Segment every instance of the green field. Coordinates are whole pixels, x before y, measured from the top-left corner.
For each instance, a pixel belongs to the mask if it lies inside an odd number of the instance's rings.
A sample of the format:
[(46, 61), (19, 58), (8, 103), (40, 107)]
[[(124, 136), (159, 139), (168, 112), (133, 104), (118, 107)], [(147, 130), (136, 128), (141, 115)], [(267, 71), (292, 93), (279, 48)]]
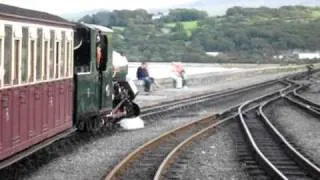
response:
[[(198, 28), (198, 21), (186, 21), (184, 22), (180, 22), (183, 24), (184, 28), (184, 29), (192, 31), (197, 28)], [(175, 23), (169, 23), (165, 25), (167, 25), (167, 27), (173, 27), (177, 24)]]
[[(191, 37), (192, 32), (196, 29), (198, 28), (198, 21), (184, 21), (186, 22), (181, 22), (189, 37), (190, 35)], [(166, 26), (171, 28), (175, 26), (177, 24), (175, 23), (167, 23)]]
[(320, 10), (316, 10), (318, 11), (312, 11), (312, 17), (315, 18), (320, 18)]

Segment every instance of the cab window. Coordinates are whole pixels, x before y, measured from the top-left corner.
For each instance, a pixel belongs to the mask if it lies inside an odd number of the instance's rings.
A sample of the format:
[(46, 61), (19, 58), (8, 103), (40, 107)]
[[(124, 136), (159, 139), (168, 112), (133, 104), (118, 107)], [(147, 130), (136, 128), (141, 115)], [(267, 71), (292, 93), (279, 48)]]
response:
[(74, 61), (75, 65), (75, 69), (76, 73), (90, 73), (91, 52), (91, 46), (90, 31), (83, 29), (79, 28), (75, 34), (75, 39), (74, 45), (76, 48), (74, 53), (75, 53)]
[(98, 41), (96, 44), (97, 51), (97, 55), (96, 56), (97, 60), (96, 64), (97, 70), (101, 70), (102, 71), (106, 70), (106, 65), (108, 58), (108, 40), (107, 35), (106, 35), (99, 33), (97, 37)]

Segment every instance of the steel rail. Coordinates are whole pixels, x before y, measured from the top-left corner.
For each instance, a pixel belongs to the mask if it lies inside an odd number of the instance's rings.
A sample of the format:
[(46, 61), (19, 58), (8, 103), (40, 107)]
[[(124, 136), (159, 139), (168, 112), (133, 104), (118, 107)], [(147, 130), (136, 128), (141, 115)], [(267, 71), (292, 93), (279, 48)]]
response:
[[(230, 120), (235, 118), (239, 115), (237, 114), (230, 117), (224, 119), (217, 123), (213, 124), (206, 128), (202, 130), (191, 136), (182, 142), (171, 151), (162, 162), (157, 171), (154, 177), (154, 180), (159, 180), (164, 176), (165, 172), (169, 167), (170, 165), (179, 154), (182, 150), (182, 149), (187, 147), (191, 142), (205, 134), (211, 130), (215, 128), (223, 123), (230, 121)], [(260, 100), (273, 95), (276, 93), (272, 93), (268, 94), (254, 99)], [(232, 109), (221, 114), (221, 116), (226, 113), (228, 113), (234, 109), (238, 109), (241, 105), (241, 104), (231, 108)], [(260, 105), (255, 105), (257, 106), (252, 107), (244, 111), (249, 111), (252, 109), (254, 109)], [(288, 84), (288, 85), (285, 89), (289, 87), (289, 85), (287, 82), (283, 81), (283, 83)]]
[[(140, 152), (143, 151), (149, 148), (150, 147), (154, 146), (154, 144), (160, 142), (158, 141), (163, 141), (162, 138), (168, 137), (171, 135), (169, 134), (177, 133), (177, 130), (182, 130), (179, 128), (174, 130), (173, 130), (155, 139), (150, 141), (144, 145), (140, 147), (133, 152), (131, 153), (124, 159), (115, 167), (112, 170), (107, 176), (105, 179), (108, 180), (117, 179), (122, 173), (126, 169), (130, 166), (131, 162), (133, 162), (138, 156), (142, 156), (138, 153), (144, 154)], [(208, 126), (207, 126), (198, 131), (197, 131), (195, 136), (189, 136), (189, 140), (193, 139), (200, 136), (201, 132), (203, 133), (207, 130), (211, 129), (217, 125), (221, 124), (223, 122), (227, 122), (227, 120), (233, 119), (239, 115), (231, 113), (234, 109), (236, 113), (237, 111), (237, 110), (241, 104), (231, 108), (232, 109), (219, 114), (219, 117), (223, 116), (227, 116), (225, 115), (229, 113), (233, 114), (221, 122), (220, 122), (209, 125), (209, 129)], [(258, 99), (269, 98), (269, 97), (279, 93), (280, 92), (276, 91), (259, 97), (254, 99)], [(156, 172), (158, 177), (162, 174), (162, 172), (166, 166), (166, 165), (165, 161), (163, 161), (160, 166), (160, 170)], [(178, 151), (179, 147), (180, 147), (184, 146), (183, 142), (188, 143), (188, 140), (184, 140), (181, 144), (180, 142), (174, 149)], [(192, 122), (182, 127), (180, 127), (184, 129), (192, 126), (193, 123), (199, 123), (199, 120), (198, 121)], [(171, 157), (169, 156), (164, 157), (169, 161), (170, 161)], [(169, 155), (174, 155), (175, 153), (171, 151), (170, 151)], [(250, 107), (250, 109), (258, 107), (257, 105), (253, 107)], [(289, 84), (285, 89), (289, 88)]]
[[(73, 136), (77, 136), (78, 134), (77, 130), (74, 128), (72, 128), (60, 134), (46, 140), (45, 141), (35, 145), (19, 153), (1, 161), (0, 164), (0, 170), (5, 168), (31, 155), (55, 142), (64, 138), (68, 138)], [(159, 105), (156, 105), (152, 107), (149, 107), (149, 110), (154, 109), (158, 109), (158, 111), (151, 112), (147, 113), (142, 113), (141, 117), (147, 117), (145, 116), (155, 115), (187, 106), (189, 105), (189, 106), (194, 104), (196, 103), (191, 101), (195, 99), (200, 95), (193, 97), (179, 101), (180, 100), (168, 102), (170, 103), (169, 104), (165, 104), (165, 102)], [(231, 93), (235, 94), (238, 92), (243, 92), (247, 90), (254, 89), (256, 85), (251, 85), (239, 89), (235, 89), (214, 93), (208, 93), (203, 96), (201, 96), (203, 101), (207, 100), (209, 100), (204, 98), (206, 98), (213, 97), (217, 95), (220, 97), (226, 96), (225, 93)], [(279, 81), (277, 80), (269, 80), (271, 81), (264, 82), (257, 84), (256, 83), (257, 88), (275, 84), (279, 83)], [(101, 133), (107, 132), (109, 130), (103, 129), (102, 128)], [(172, 103), (179, 104), (177, 107), (172, 107), (175, 105)], [(187, 102), (193, 102), (188, 104)], [(196, 102), (199, 103), (201, 102)]]
[[(218, 122), (213, 124), (206, 128), (196, 133), (188, 138), (182, 142), (177, 146), (168, 154), (159, 167), (154, 178), (154, 180), (160, 180), (163, 175), (168, 167), (174, 160), (178, 155), (181, 150), (189, 145), (191, 142), (212, 130), (217, 127), (230, 121), (238, 117), (238, 113), (234, 114), (232, 114), (229, 116)], [(220, 116), (225, 116), (225, 114), (229, 114), (233, 109), (237, 110), (241, 105), (241, 104), (235, 106), (231, 108), (232, 110), (228, 110), (223, 112), (224, 113), (220, 113)], [(267, 98), (277, 93), (271, 93), (263, 96), (260, 96), (259, 99), (260, 100)], [(247, 112), (258, 107), (260, 105), (256, 105), (247, 109), (243, 112)]]
[(320, 176), (320, 168), (318, 167), (306, 158), (289, 143), (286, 139), (277, 129), (270, 121), (269, 119), (264, 112), (263, 109), (264, 108), (269, 104), (279, 99), (280, 99), (280, 97), (276, 97), (262, 104), (259, 108), (259, 112), (261, 116), (262, 116), (265, 123), (269, 128), (273, 134), (281, 143), (286, 149), (300, 165), (308, 170), (314, 177), (319, 178)]
[[(305, 86), (299, 85), (289, 80), (290, 83), (293, 83), (293, 86), (289, 87), (284, 91), (280, 91), (280, 96), (276, 96), (260, 104), (259, 109), (258, 115), (261, 117), (264, 124), (270, 130), (273, 137), (279, 143), (285, 147), (281, 147), (286, 150), (286, 152), (290, 154), (290, 157), (299, 165), (298, 167), (305, 169), (301, 172), (305, 172), (315, 178), (320, 177), (320, 169), (314, 164), (306, 158), (291, 145), (285, 138), (273, 125), (267, 117), (265, 113), (263, 112), (263, 108), (267, 105), (281, 98), (288, 98), (287, 96), (295, 91), (302, 89)], [(258, 160), (264, 166), (266, 170), (273, 178), (280, 179), (290, 179), (278, 168), (281, 168), (281, 165), (278, 166), (272, 163), (264, 153), (260, 149), (257, 144), (255, 139), (245, 120), (243, 114), (242, 109), (253, 101), (248, 101), (239, 108), (239, 114), (242, 126), (247, 137), (249, 141), (249, 144), (254, 153), (255, 156)], [(299, 86), (294, 89), (291, 88), (294, 86)], [(315, 110), (309, 108), (308, 110), (313, 111)]]
[[(253, 103), (259, 99), (260, 98), (257, 98), (246, 102), (239, 107), (238, 112), (240, 120), (240, 122), (244, 130), (244, 132), (249, 141), (249, 144), (254, 152), (256, 156), (259, 160), (259, 162), (263, 163), (267, 168), (268, 170), (272, 175), (272, 176), (278, 178), (276, 179), (280, 179), (287, 180), (287, 179), (283, 173), (273, 165), (261, 151), (254, 139), (253, 136), (250, 131), (248, 126), (245, 121), (244, 117), (243, 113), (244, 115), (243, 109), (250, 104)], [(292, 87), (291, 83), (289, 86), (279, 92), (280, 97), (285, 95), (285, 91), (287, 91)]]
[(151, 148), (156, 145), (160, 142), (164, 140), (165, 138), (175, 134), (181, 131), (183, 131), (200, 123), (202, 123), (206, 121), (210, 121), (217, 120), (216, 118), (216, 114), (211, 114), (213, 115), (209, 115), (206, 117), (201, 119), (200, 121), (198, 120), (193, 121), (181, 127), (179, 127), (168, 132), (156, 138), (149, 141), (142, 146), (141, 146), (127, 156), (111, 170), (105, 179), (108, 180), (112, 180), (117, 179), (118, 176), (120, 176), (123, 170), (130, 166), (131, 162), (132, 162), (137, 158), (143, 154), (140, 153)]
[(294, 92), (289, 93), (289, 96), (285, 96), (284, 98), (291, 103), (292, 103), (297, 106), (304, 109), (309, 111), (316, 115), (316, 116), (320, 117), (320, 105), (311, 101), (308, 99), (299, 94), (297, 91), (301, 91), (308, 87), (305, 85), (298, 85), (300, 86), (292, 91)]
[(185, 148), (192, 143), (195, 139), (199, 138), (203, 135), (217, 127), (228, 122), (232, 120), (234, 118), (227, 118), (225, 119), (213, 124), (206, 128), (202, 130), (191, 136), (182, 142), (177, 146), (168, 154), (159, 167), (154, 177), (154, 180), (160, 180), (165, 171), (171, 163), (172, 162), (174, 162), (174, 159), (178, 156), (179, 152), (181, 152), (183, 148)]
[[(219, 98), (227, 96), (234, 94), (236, 94), (240, 92), (244, 92), (249, 90), (261, 87), (279, 83), (279, 81), (279, 80), (275, 79), (277, 80), (272, 80), (265, 82), (260, 83), (236, 89), (221, 91), (214, 93), (211, 92), (201, 95), (192, 96), (192, 97), (180, 100), (167, 101), (157, 105), (144, 107), (141, 111), (144, 115), (145, 116), (149, 115), (148, 113), (157, 109), (166, 108), (174, 106), (183, 104), (197, 100), (205, 100), (208, 98), (214, 97)], [(284, 82), (282, 81), (280, 81), (280, 82)]]
[[(308, 101), (304, 101), (301, 99), (297, 100), (291, 97), (286, 96), (285, 98), (284, 96), (285, 99), (291, 103), (292, 103), (297, 106), (303, 108), (301, 109), (307, 110), (311, 112), (317, 116), (320, 117), (320, 110), (313, 106), (313, 104), (308, 104)], [(296, 97), (295, 95), (294, 97)]]
[[(74, 135), (78, 134), (76, 130), (77, 129), (72, 128), (61, 134), (53, 137), (43, 142), (33, 146), (7, 159), (1, 161), (0, 164), (0, 169), (2, 169), (13, 164), (26, 157), (27, 157), (32, 154), (55, 142), (64, 138), (68, 138)], [(269, 81), (260, 83), (244, 87), (243, 88), (230, 90), (220, 91), (216, 93), (208, 93), (202, 96), (200, 95), (195, 96), (194, 98), (201, 96), (203, 98), (205, 98), (209, 96), (217, 96), (221, 97), (226, 96), (225, 93), (234, 94), (235, 94), (242, 91), (242, 92), (250, 89), (261, 87), (272, 84), (272, 83), (276, 84), (279, 80), (271, 80)], [(153, 106), (149, 106), (142, 109), (143, 112), (153, 110), (160, 107), (162, 108), (168, 103), (173, 103), (184, 104), (180, 102), (184, 102), (186, 101), (173, 100), (175, 101), (167, 102), (163, 102), (162, 104)], [(302, 73), (295, 73), (295, 74), (287, 76), (288, 77), (300, 76), (298, 75)], [(174, 104), (172, 104), (168, 106), (172, 106)], [(102, 133), (106, 130), (101, 130), (103, 131)]]
[(316, 111), (320, 113), (320, 105), (311, 101), (297, 92), (298, 91), (300, 91), (304, 89), (305, 87), (306, 89), (306, 86), (302, 86), (298, 88), (293, 91), (293, 96), (303, 103), (304, 103), (306, 108), (315, 110)]
[(155, 106), (152, 111), (145, 112), (142, 110), (141, 118), (148, 118), (148, 117), (167, 112), (172, 111), (190, 106), (217, 99), (229, 96), (234, 95), (259, 88), (261, 88), (265, 86), (270, 86), (275, 85), (278, 83), (288, 84), (286, 82), (278, 80), (274, 80), (276, 81), (269, 82), (265, 84), (263, 83), (256, 86), (250, 86), (247, 88), (237, 89), (222, 93), (215, 94), (211, 95), (206, 95), (202, 97), (199, 98), (195, 97), (189, 98), (185, 100), (180, 101), (176, 101), (173, 103), (171, 103), (159, 106)]

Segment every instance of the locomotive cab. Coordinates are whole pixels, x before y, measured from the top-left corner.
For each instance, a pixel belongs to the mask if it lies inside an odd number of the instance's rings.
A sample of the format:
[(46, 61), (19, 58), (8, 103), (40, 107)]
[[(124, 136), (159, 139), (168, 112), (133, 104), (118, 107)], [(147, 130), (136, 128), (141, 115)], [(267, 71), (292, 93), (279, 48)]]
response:
[(126, 69), (126, 71), (115, 71), (115, 67), (113, 61), (113, 53), (111, 44), (112, 30), (103, 26), (98, 25), (81, 23), (76, 26), (75, 39), (74, 63), (75, 71), (75, 93), (74, 102), (75, 106), (74, 111), (74, 123), (79, 130), (85, 130), (92, 131), (97, 130), (107, 123), (113, 124), (125, 117), (134, 117), (139, 115), (141, 109), (133, 101), (137, 93), (134, 83), (126, 79), (127, 73), (127, 66), (124, 68), (120, 66), (120, 69)]
[(112, 30), (102, 26), (82, 23), (77, 25), (74, 38), (75, 45), (74, 52), (75, 91), (74, 104), (75, 104), (74, 113), (74, 124), (81, 130), (92, 130), (99, 129), (103, 124), (102, 117), (103, 117), (112, 112), (113, 105), (112, 100), (113, 87), (112, 80), (112, 50), (111, 43)]

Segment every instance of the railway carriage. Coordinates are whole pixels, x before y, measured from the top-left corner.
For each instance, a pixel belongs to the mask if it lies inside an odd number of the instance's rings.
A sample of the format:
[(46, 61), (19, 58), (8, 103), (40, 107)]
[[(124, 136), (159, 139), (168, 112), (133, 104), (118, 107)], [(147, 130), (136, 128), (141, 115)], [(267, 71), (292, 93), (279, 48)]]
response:
[[(132, 102), (137, 93), (129, 82), (123, 77), (120, 81), (114, 78), (115, 73), (112, 63), (112, 30), (102, 26), (82, 23), (76, 24), (51, 14), (0, 4), (0, 169), (76, 130), (97, 130), (107, 123), (123, 117), (139, 115), (139, 107)], [(97, 55), (97, 47), (100, 47), (100, 56)], [(126, 73), (120, 72), (124, 77)]]

